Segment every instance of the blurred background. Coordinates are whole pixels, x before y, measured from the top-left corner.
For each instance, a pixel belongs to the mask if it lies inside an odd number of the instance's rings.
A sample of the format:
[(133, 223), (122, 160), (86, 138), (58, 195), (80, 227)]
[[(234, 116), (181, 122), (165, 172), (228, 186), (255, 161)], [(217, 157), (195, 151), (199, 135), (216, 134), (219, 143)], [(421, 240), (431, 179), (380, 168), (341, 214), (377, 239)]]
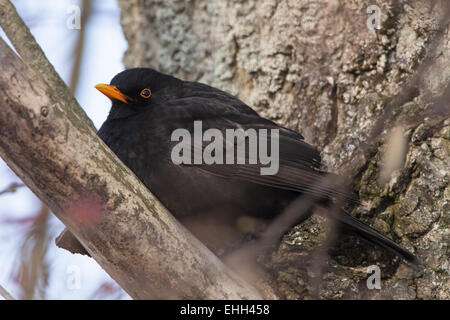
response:
[[(128, 295), (108, 276), (94, 260), (85, 256), (75, 255), (56, 247), (55, 239), (64, 228), (62, 224), (15, 175), (0, 158), (0, 286), (6, 289), (15, 299), (129, 299)], [(108, 83), (115, 74), (123, 70), (122, 57), (127, 46), (120, 24), (120, 11), (116, 0), (91, 1), (87, 0), (48, 0), (44, 1), (26, 0), (12, 0), (15, 7), (59, 74), (71, 88), (80, 104), (98, 129), (106, 118), (111, 103), (93, 87), (98, 83)], [(3, 39), (7, 38), (0, 28), (0, 35)]]

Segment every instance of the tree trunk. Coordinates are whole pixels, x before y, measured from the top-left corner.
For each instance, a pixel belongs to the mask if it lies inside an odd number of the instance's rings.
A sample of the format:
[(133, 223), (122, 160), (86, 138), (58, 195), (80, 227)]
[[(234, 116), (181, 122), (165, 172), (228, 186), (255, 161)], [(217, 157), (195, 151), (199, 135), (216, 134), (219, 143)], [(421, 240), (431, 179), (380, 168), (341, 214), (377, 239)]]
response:
[[(330, 171), (347, 175), (353, 189), (364, 205), (349, 207), (353, 214), (416, 253), (425, 262), (426, 270), (418, 274), (373, 247), (360, 244), (356, 239), (347, 237), (334, 243), (326, 260), (319, 293), (320, 298), (450, 299), (449, 252), (449, 172), (450, 126), (449, 113), (450, 89), (449, 7), (446, 1), (397, 0), (377, 1), (377, 8), (367, 8), (376, 1), (276, 0), (223, 1), (219, 0), (160, 0), (132, 1), (118, 0), (122, 10), (122, 25), (130, 47), (124, 56), (125, 67), (148, 66), (184, 79), (205, 82), (236, 95), (262, 115), (301, 132), (307, 141), (321, 150), (324, 164)], [(304, 298), (314, 295), (314, 281), (310, 280), (316, 265), (308, 262), (322, 242), (324, 226), (320, 218), (314, 218), (286, 235), (282, 244), (273, 255), (262, 260), (268, 270), (274, 274), (273, 285), (285, 298)], [(367, 265), (378, 264), (381, 268), (382, 290), (369, 290), (366, 285)], [(384, 170), (382, 159), (390, 163), (389, 152), (399, 155), (400, 165), (391, 169), (380, 179), (380, 171)], [(406, 140), (405, 155), (398, 151), (395, 143), (387, 143), (394, 148), (384, 147), (384, 141)], [(375, 22), (373, 14), (378, 7), (380, 14), (380, 29), (368, 28)], [(395, 127), (403, 129), (391, 131)]]

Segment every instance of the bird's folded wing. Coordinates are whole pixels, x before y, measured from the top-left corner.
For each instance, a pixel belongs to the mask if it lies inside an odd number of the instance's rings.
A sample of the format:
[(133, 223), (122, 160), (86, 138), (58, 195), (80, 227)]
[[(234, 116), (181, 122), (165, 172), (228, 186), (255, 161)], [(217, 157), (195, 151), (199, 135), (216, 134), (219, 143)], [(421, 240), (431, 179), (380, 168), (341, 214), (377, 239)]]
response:
[[(203, 132), (209, 129), (218, 129), (223, 133), (219, 138), (223, 147), (223, 155), (226, 156), (227, 146), (235, 149), (234, 163), (228, 164), (224, 163), (200, 164), (185, 164), (206, 172), (226, 178), (243, 180), (266, 186), (297, 192), (312, 194), (322, 198), (332, 198), (338, 195), (342, 196), (355, 202), (357, 200), (339, 191), (334, 183), (321, 183), (326, 173), (321, 170), (321, 162), (320, 153), (314, 148), (303, 140), (301, 134), (289, 129), (280, 126), (271, 121), (255, 115), (248, 115), (229, 113), (225, 115), (212, 114), (207, 118), (203, 112), (202, 123)], [(266, 140), (268, 147), (273, 134), (271, 129), (278, 129), (278, 143), (279, 147), (278, 164), (278, 171), (274, 174), (262, 175), (261, 170), (269, 165), (259, 162), (251, 164), (248, 144), (245, 148), (245, 154), (239, 158), (236, 151), (241, 143), (248, 142), (248, 138), (244, 141), (227, 140), (226, 129), (241, 129), (245, 131), (252, 128), (260, 135), (268, 135)], [(192, 141), (194, 152), (201, 152), (212, 142), (201, 140), (200, 144), (196, 141)], [(272, 158), (277, 155), (271, 155)]]

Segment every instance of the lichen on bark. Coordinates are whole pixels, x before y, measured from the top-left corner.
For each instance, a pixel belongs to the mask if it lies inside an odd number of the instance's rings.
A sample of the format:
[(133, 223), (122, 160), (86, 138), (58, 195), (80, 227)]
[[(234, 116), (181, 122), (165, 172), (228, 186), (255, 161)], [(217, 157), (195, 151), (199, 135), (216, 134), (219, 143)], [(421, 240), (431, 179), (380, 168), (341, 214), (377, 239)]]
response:
[[(331, 248), (319, 298), (341, 298), (450, 299), (449, 252), (449, 121), (450, 53), (449, 6), (446, 1), (392, 0), (377, 2), (381, 13), (381, 28), (375, 32), (367, 28), (367, 7), (373, 3), (368, 1), (251, 0), (247, 1), (121, 0), (123, 30), (129, 44), (124, 60), (126, 67), (149, 66), (185, 79), (205, 82), (236, 95), (263, 115), (301, 132), (309, 143), (320, 149), (326, 169), (336, 173), (346, 172), (348, 162), (352, 164), (353, 188), (365, 207), (351, 206), (353, 214), (410, 249), (423, 259), (427, 267), (425, 272), (416, 274), (391, 257), (350, 237), (339, 241)], [(302, 245), (305, 239), (323, 239), (314, 227), (322, 224), (320, 218), (293, 229), (266, 264), (274, 275), (274, 283), (283, 298), (306, 298), (311, 296), (311, 271), (304, 257), (314, 253), (319, 244)], [(379, 183), (382, 150), (390, 129), (395, 125), (403, 125), (408, 148), (404, 167), (394, 172), (386, 184)], [(382, 265), (383, 290), (368, 290), (365, 284), (367, 276), (365, 267), (371, 264)], [(385, 129), (371, 139), (370, 135), (378, 119), (385, 115)], [(364, 148), (370, 137), (370, 147)]]

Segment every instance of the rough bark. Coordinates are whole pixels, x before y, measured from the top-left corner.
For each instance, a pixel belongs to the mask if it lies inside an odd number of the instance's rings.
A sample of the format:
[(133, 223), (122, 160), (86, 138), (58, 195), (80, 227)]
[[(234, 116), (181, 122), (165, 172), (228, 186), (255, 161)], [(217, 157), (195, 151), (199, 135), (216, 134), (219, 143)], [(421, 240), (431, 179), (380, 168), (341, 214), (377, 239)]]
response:
[[(177, 222), (158, 201), (120, 161), (97, 136), (95, 130), (86, 119), (84, 112), (74, 103), (73, 96), (55, 95), (54, 92), (68, 92), (68, 88), (58, 86), (59, 80), (50, 79), (54, 74), (40, 73), (42, 65), (36, 70), (24, 63), (28, 58), (25, 53), (22, 61), (0, 38), (0, 155), (8, 165), (40, 199), (44, 202), (78, 239), (89, 253), (132, 298), (244, 299), (261, 297), (259, 293), (226, 268), (217, 258)], [(9, 16), (2, 15), (2, 25), (15, 24), (7, 19), (20, 19), (13, 14)]]
[[(342, 298), (449, 299), (450, 278), (449, 273), (449, 172), (450, 126), (449, 115), (450, 87), (449, 8), (446, 1), (396, 0), (376, 1), (381, 10), (381, 28), (375, 32), (367, 28), (367, 8), (373, 1), (250, 0), (246, 1), (198, 0), (194, 1), (176, 0), (118, 0), (122, 10), (122, 24), (129, 46), (124, 58), (126, 67), (149, 66), (185, 79), (206, 82), (236, 95), (265, 116), (302, 132), (307, 141), (321, 150), (324, 163), (330, 171), (346, 175), (365, 206), (351, 207), (353, 214), (410, 249), (425, 261), (426, 271), (417, 275), (394, 259), (351, 238), (338, 241), (330, 251), (332, 256), (322, 263), (326, 266), (319, 294), (320, 298)], [(325, 227), (319, 218), (315, 218), (290, 232), (275, 253), (264, 262), (274, 276), (274, 285), (285, 298), (305, 298), (312, 295), (312, 264), (308, 262), (322, 242)], [(379, 182), (383, 146), (389, 131), (394, 126), (403, 126), (408, 147), (404, 164), (386, 182)], [(382, 269), (382, 290), (368, 290), (366, 286), (366, 267), (377, 263)]]

